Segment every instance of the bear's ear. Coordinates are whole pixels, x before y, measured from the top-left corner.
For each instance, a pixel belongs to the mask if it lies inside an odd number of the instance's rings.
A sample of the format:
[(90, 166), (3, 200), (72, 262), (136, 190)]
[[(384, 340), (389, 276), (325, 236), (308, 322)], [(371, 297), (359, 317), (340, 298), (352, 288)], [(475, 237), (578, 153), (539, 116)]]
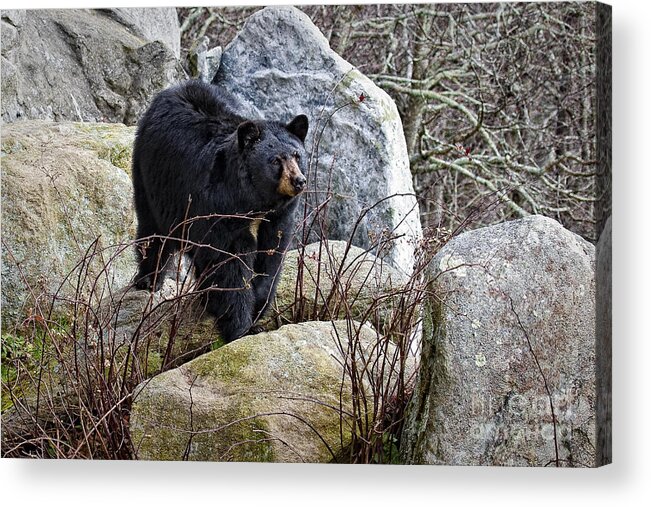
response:
[(301, 140), (301, 142), (304, 142), (308, 131), (308, 119), (306, 115), (297, 115), (286, 127), (286, 129)]
[(242, 150), (256, 142), (260, 138), (261, 134), (259, 127), (255, 123), (250, 121), (246, 121), (239, 125), (237, 131), (239, 148)]

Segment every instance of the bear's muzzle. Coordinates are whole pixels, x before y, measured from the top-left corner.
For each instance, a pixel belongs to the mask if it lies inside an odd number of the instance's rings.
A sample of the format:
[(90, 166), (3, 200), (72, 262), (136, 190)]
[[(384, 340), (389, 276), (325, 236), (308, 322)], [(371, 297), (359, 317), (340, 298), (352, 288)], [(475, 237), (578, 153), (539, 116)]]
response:
[(306, 185), (306, 179), (299, 167), (297, 161), (293, 158), (288, 159), (283, 159), (281, 163), (283, 169), (277, 190), (279, 194), (290, 197), (294, 197), (302, 192)]

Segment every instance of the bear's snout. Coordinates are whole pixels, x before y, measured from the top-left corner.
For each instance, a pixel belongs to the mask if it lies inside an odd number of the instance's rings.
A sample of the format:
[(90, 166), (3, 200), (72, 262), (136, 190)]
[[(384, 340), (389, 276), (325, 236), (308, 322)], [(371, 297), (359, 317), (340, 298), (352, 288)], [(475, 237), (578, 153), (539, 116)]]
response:
[(295, 196), (302, 192), (306, 184), (306, 179), (299, 167), (295, 159), (283, 159), (282, 162), (283, 169), (277, 190), (279, 194), (291, 197)]
[(292, 182), (294, 187), (297, 192), (298, 193), (302, 192), (306, 184), (306, 178), (301, 174), (300, 174), (294, 178)]

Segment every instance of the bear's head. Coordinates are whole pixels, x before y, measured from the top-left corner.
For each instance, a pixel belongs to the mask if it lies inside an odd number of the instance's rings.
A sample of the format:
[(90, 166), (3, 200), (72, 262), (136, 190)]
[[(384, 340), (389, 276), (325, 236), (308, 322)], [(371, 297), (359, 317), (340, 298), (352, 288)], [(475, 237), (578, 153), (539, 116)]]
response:
[(249, 180), (262, 204), (272, 206), (294, 198), (303, 191), (306, 185), (305, 171), (307, 155), (304, 144), (308, 129), (308, 118), (304, 115), (298, 115), (288, 124), (266, 121), (247, 121), (240, 124), (237, 130), (237, 139), (240, 156), (243, 161), (242, 167), (246, 174), (244, 176)]

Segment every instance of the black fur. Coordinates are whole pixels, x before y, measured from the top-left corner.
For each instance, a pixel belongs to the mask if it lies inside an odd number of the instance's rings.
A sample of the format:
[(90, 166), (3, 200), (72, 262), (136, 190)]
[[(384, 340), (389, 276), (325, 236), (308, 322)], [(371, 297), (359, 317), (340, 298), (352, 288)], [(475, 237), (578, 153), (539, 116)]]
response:
[[(267, 308), (275, 293), (283, 255), (289, 244), (294, 226), (294, 213), (298, 200), (293, 196), (279, 194), (279, 183), (288, 162), (294, 168), (288, 184), (293, 192), (299, 193), (305, 184), (304, 171), (306, 156), (304, 145), (308, 124), (306, 116), (299, 115), (287, 125), (272, 121), (249, 121), (239, 116), (214, 86), (195, 81), (189, 81), (158, 94), (139, 123), (134, 146), (132, 175), (138, 226), (137, 230), (139, 267), (136, 288), (158, 290), (161, 286), (172, 254), (181, 247), (180, 239), (189, 239), (194, 267), (202, 289), (206, 289), (206, 308), (215, 318), (222, 337), (229, 342), (246, 334)], [(252, 218), (261, 218), (256, 238), (251, 231)], [(197, 218), (217, 214), (221, 217)]]

